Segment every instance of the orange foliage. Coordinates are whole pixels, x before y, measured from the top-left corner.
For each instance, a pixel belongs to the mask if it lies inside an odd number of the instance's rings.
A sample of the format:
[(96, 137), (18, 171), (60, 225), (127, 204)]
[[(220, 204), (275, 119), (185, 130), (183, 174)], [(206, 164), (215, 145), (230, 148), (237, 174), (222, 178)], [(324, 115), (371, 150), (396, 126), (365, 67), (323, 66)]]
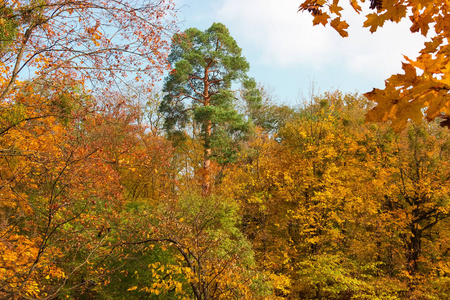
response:
[[(450, 5), (449, 1), (439, 0), (426, 1), (420, 0), (383, 0), (377, 1), (373, 0), (370, 7), (374, 12), (366, 14), (367, 18), (363, 25), (373, 33), (387, 21), (398, 22), (407, 17), (413, 22), (410, 28), (411, 33), (417, 32), (424, 36), (428, 35), (430, 28), (433, 32), (430, 41), (425, 43), (420, 55), (415, 60), (405, 57), (406, 62), (403, 63), (404, 74), (396, 74), (387, 79), (385, 89), (376, 89), (364, 95), (378, 104), (367, 113), (366, 120), (372, 122), (384, 122), (390, 119), (394, 130), (399, 131), (405, 128), (409, 119), (413, 120), (417, 124), (421, 124), (424, 113), (429, 122), (437, 118), (443, 118), (441, 125), (450, 127), (447, 120), (450, 110), (449, 92), (450, 88), (450, 70), (448, 66), (450, 62), (448, 39), (450, 35)], [(346, 30), (349, 25), (340, 19), (342, 7), (339, 0), (328, 1), (324, 0), (306, 0), (300, 5), (299, 10), (311, 12), (314, 17), (313, 25), (321, 24), (325, 26), (328, 23), (344, 37), (348, 35)], [(351, 0), (351, 6), (358, 14), (362, 11), (361, 6), (364, 0)]]

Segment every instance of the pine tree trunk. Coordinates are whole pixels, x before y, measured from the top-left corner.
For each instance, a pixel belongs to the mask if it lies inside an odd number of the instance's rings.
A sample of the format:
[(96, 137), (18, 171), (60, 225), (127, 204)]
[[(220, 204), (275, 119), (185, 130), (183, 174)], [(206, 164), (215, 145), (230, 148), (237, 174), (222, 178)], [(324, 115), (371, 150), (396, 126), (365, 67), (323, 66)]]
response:
[(210, 193), (210, 188), (211, 190), (210, 184), (211, 178), (210, 174), (211, 156), (210, 138), (211, 134), (212, 122), (207, 120), (205, 128), (206, 132), (204, 155), (204, 159), (202, 177), (202, 195), (207, 197)]
[[(212, 126), (211, 119), (205, 122), (205, 126), (204, 131), (205, 129), (204, 152), (204, 159), (202, 177), (202, 195), (205, 197), (209, 195), (211, 187), (210, 186), (210, 178), (211, 150), (210, 141)], [(204, 79), (204, 89), (203, 93), (204, 99), (204, 105), (209, 107), (210, 103), (209, 86), (210, 85), (209, 78), (209, 65), (205, 68)]]

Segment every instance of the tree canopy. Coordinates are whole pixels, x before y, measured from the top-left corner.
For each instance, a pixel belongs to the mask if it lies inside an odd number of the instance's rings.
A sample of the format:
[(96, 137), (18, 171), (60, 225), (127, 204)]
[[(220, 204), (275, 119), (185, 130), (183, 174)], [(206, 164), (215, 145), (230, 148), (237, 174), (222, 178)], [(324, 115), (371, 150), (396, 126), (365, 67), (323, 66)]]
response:
[[(167, 35), (174, 27), (168, 18), (174, 4), (170, 1), (142, 1), (138, 0), (100, 1), (37, 0), (27, 1), (8, 1), (0, 3), (0, 69), (2, 76), (0, 83), (0, 100), (7, 99), (11, 93), (31, 84), (64, 77), (68, 80), (77, 80), (81, 83), (90, 84), (93, 90), (119, 84), (125, 81), (140, 79), (146, 74), (154, 78), (167, 67), (166, 54), (168, 48)], [(36, 74), (23, 83), (26, 73)]]

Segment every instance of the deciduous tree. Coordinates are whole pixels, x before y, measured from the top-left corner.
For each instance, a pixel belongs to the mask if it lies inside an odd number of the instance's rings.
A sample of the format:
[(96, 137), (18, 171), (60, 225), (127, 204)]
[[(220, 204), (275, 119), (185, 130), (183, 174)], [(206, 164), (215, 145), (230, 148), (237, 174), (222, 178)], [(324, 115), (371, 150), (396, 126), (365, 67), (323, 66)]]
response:
[[(10, 98), (11, 93), (39, 81), (47, 80), (51, 82), (53, 78), (70, 78), (90, 85), (94, 89), (128, 81), (127, 77), (137, 81), (147, 75), (146, 81), (151, 84), (155, 75), (160, 75), (166, 66), (168, 43), (165, 36), (172, 28), (169, 17), (174, 8), (171, 0), (144, 1), (138, 0), (98, 1), (85, 0), (81, 1), (55, 0), (8, 1), (0, 3), (0, 44), (0, 54), (1, 58), (0, 69), (0, 102)], [(26, 82), (20, 81), (27, 78)]]
[[(201, 300), (216, 299), (228, 299), (233, 296), (242, 299), (254, 299), (269, 292), (269, 288), (257, 274), (254, 269), (253, 252), (248, 241), (239, 229), (238, 204), (233, 200), (215, 196), (204, 197), (197, 194), (190, 194), (186, 193), (177, 199), (168, 199), (159, 205), (158, 209), (149, 214), (148, 207), (141, 207), (141, 216), (137, 222), (129, 225), (140, 228), (144, 237), (137, 235), (137, 241), (127, 243), (133, 245), (145, 245), (146, 252), (161, 247), (172, 257), (172, 264), (164, 264), (157, 262), (147, 266), (156, 278), (153, 284), (146, 286), (142, 284), (131, 288), (145, 294), (164, 294), (174, 290), (180, 297), (189, 295), (193, 298)], [(140, 270), (137, 272), (149, 272), (149, 270)], [(178, 276), (178, 280), (173, 280)]]
[(268, 275), (278, 296), (306, 299), (326, 298), (331, 299), (354, 298), (377, 299), (381, 298), (408, 299), (414, 296), (421, 297), (427, 294), (436, 296), (445, 294), (447, 281), (444, 274), (448, 261), (448, 235), (445, 227), (448, 223), (448, 170), (447, 157), (448, 133), (432, 124), (413, 128), (399, 136), (385, 125), (364, 124), (362, 117), (370, 106), (368, 99), (337, 93), (328, 93), (315, 98), (308, 106), (301, 110), (279, 130), (277, 136), (260, 133), (250, 140), (239, 162), (229, 169), (218, 190), (239, 200), (243, 221), (242, 229), (252, 243), (258, 264)]
[[(35, 89), (29, 86), (24, 94), (15, 93), (14, 104), (3, 109), (0, 115), (0, 124), (4, 129), (0, 137), (0, 193), (2, 200), (0, 204), (0, 247), (2, 254), (0, 261), (0, 297), (16, 297), (53, 298), (72, 291), (82, 292), (91, 288), (109, 271), (103, 268), (101, 260), (111, 255), (109, 245), (118, 238), (116, 234), (120, 226), (119, 212), (123, 206), (123, 193), (118, 174), (108, 154), (114, 146), (121, 155), (129, 150), (129, 145), (123, 145), (121, 150), (104, 136), (114, 125), (99, 109), (92, 97), (77, 86), (71, 87), (64, 82), (67, 92)], [(130, 124), (122, 125), (125, 133), (134, 132), (126, 127)], [(79, 97), (78, 102), (71, 98), (76, 93)], [(53, 87), (60, 86), (53, 82)]]
[[(370, 6), (371, 12), (366, 15), (366, 20), (363, 26), (369, 28), (370, 32), (374, 32), (387, 21), (399, 23), (402, 19), (409, 18), (412, 23), (410, 29), (411, 33), (419, 33), (424, 36), (428, 36), (432, 31), (430, 39), (425, 45), (416, 59), (405, 58), (403, 65), (404, 74), (396, 74), (387, 79), (384, 90), (376, 89), (365, 94), (367, 98), (378, 103), (366, 116), (366, 121), (392, 121), (393, 128), (398, 131), (405, 128), (409, 119), (413, 120), (417, 124), (421, 124), (423, 111), (428, 122), (440, 117), (445, 118), (441, 125), (450, 127), (448, 119), (450, 112), (450, 102), (449, 98), (450, 84), (450, 70), (448, 66), (450, 62), (448, 38), (450, 34), (450, 5), (447, 1), (441, 0), (424, 1), (420, 0), (370, 0)], [(314, 16), (313, 25), (329, 24), (344, 37), (348, 35), (347, 31), (348, 25), (341, 17), (342, 5), (339, 0), (308, 0), (301, 3), (299, 11), (308, 11)], [(363, 0), (351, 0), (350, 3), (354, 11), (359, 14), (363, 11), (361, 7)]]

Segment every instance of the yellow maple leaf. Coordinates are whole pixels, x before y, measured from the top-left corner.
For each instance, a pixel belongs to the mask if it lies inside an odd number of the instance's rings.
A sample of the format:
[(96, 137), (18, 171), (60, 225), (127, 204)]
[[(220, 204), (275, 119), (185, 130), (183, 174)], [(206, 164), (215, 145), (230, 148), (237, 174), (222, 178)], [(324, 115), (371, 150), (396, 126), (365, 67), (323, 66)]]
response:
[(433, 37), (431, 42), (424, 42), (425, 48), (420, 51), (420, 53), (424, 54), (427, 53), (432, 53), (436, 52), (437, 48), (441, 45), (443, 41), (443, 37), (441, 36), (435, 36), (437, 37)]
[(377, 14), (376, 13), (372, 13), (367, 15), (367, 20), (364, 22), (363, 27), (370, 27), (370, 29), (369, 29), (371, 33), (375, 32), (378, 28), (378, 27), (382, 27), (384, 25), (385, 19), (381, 17)]
[(329, 7), (330, 12), (339, 16), (341, 16), (340, 10), (341, 11), (344, 9), (336, 4), (338, 4), (338, 1), (334, 0), (332, 4)]
[(330, 24), (342, 37), (346, 37), (348, 36), (348, 32), (346, 30), (349, 26), (345, 21), (341, 21), (339, 17), (334, 19), (330, 22)]
[(313, 24), (314, 26), (320, 24), (322, 24), (324, 26), (328, 23), (328, 19), (331, 17), (326, 13), (320, 13), (315, 16), (313, 20)]
[(357, 0), (351, 0), (350, 3), (353, 9), (359, 14), (362, 10), (360, 6), (359, 5)]

